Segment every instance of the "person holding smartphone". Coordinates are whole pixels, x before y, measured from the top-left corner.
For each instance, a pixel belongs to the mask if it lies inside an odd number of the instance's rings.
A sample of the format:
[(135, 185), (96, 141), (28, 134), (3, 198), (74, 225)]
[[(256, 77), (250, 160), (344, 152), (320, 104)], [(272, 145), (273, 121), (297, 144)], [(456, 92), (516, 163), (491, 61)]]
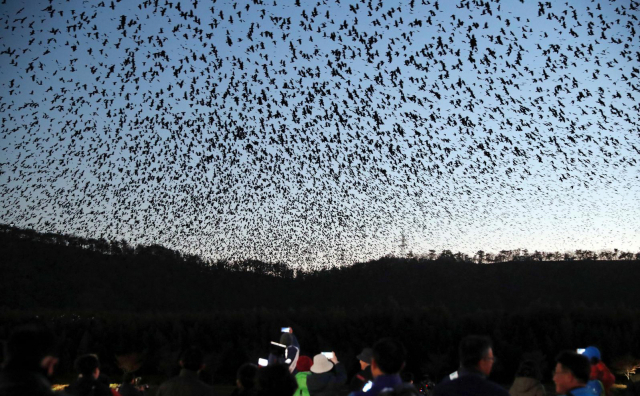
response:
[(278, 343), (272, 342), (272, 346), (271, 351), (268, 357), (268, 365), (283, 364), (288, 367), (290, 373), (295, 374), (297, 373), (296, 369), (297, 361), (299, 357), (300, 351), (299, 345), (297, 340), (293, 334), (290, 327), (287, 332), (282, 332)]
[(355, 357), (359, 360), (361, 370), (352, 378), (349, 387), (350, 391), (354, 392), (361, 391), (365, 385), (373, 380), (373, 377), (371, 371), (371, 359), (373, 355), (373, 352), (371, 348), (364, 348), (360, 354)]
[(307, 378), (307, 386), (310, 396), (333, 396), (339, 394), (347, 379), (346, 369), (338, 360), (334, 352), (326, 352), (315, 355), (313, 359), (313, 364), (310, 369), (311, 373)]
[(406, 350), (403, 344), (397, 340), (390, 338), (383, 338), (373, 346), (371, 362), (371, 372), (374, 380), (365, 384), (361, 391), (353, 392), (348, 396), (376, 396), (390, 390), (398, 394), (411, 394), (411, 391), (416, 389), (411, 385), (405, 387), (399, 374), (404, 367), (406, 358)]

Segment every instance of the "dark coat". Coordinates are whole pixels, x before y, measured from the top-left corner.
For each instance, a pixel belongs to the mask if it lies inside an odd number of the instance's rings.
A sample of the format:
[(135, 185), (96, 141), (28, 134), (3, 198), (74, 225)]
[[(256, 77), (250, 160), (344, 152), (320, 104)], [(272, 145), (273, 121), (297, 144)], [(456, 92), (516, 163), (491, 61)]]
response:
[(339, 394), (347, 379), (346, 371), (343, 365), (339, 362), (334, 366), (334, 370), (324, 373), (318, 374), (313, 372), (307, 376), (307, 386), (310, 396), (333, 396)]
[(159, 388), (156, 394), (158, 396), (214, 396), (214, 392), (212, 387), (199, 380), (196, 372), (182, 368), (180, 372), (179, 376), (175, 377), (164, 382)]
[(388, 390), (393, 390), (404, 386), (401, 378), (399, 374), (383, 374), (375, 378), (370, 389), (366, 392), (362, 391), (355, 392), (350, 395), (353, 396), (377, 396), (382, 393)]
[(371, 371), (371, 367), (369, 364), (365, 369), (358, 372), (352, 379), (349, 385), (349, 390), (352, 392), (356, 392), (361, 391), (366, 383), (370, 381), (373, 381), (373, 377)]
[(235, 388), (232, 392), (230, 396), (257, 396), (258, 394), (257, 390), (255, 388), (240, 390), (239, 388)]
[(144, 394), (143, 392), (138, 389), (133, 385), (129, 383), (124, 383), (119, 387), (118, 392), (122, 396), (143, 396)]
[(4, 371), (0, 372), (0, 396), (22, 396), (26, 395), (41, 396), (52, 396), (55, 394), (51, 389), (51, 385), (46, 376), (40, 372), (36, 371), (7, 369)]
[(110, 396), (112, 395), (110, 387), (92, 377), (81, 377), (68, 386), (65, 390), (69, 395), (78, 396)]
[(504, 388), (495, 383), (488, 380), (479, 372), (471, 371), (466, 371), (456, 379), (448, 381), (444, 381), (435, 387), (433, 392), (433, 396), (509, 396), (508, 391)]

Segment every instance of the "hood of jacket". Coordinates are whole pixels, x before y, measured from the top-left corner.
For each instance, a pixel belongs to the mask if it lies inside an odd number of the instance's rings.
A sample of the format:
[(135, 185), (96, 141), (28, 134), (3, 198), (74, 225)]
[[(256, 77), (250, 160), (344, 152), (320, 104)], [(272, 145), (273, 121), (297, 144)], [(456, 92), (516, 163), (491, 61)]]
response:
[(510, 389), (510, 393), (514, 392), (518, 394), (525, 394), (531, 392), (533, 392), (536, 388), (540, 386), (540, 382), (534, 378), (526, 377), (516, 377), (513, 384)]

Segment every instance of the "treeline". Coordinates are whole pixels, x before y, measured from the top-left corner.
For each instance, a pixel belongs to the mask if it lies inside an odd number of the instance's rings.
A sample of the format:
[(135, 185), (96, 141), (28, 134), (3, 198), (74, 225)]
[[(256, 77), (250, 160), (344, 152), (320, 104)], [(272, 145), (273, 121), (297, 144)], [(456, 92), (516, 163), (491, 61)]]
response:
[(203, 312), (218, 310), (264, 307), (268, 309), (298, 309), (306, 307), (373, 307), (383, 302), (405, 307), (444, 306), (453, 313), (473, 312), (479, 309), (517, 311), (533, 303), (611, 307), (635, 307), (640, 299), (640, 266), (636, 260), (608, 261), (517, 261), (480, 266), (471, 262), (387, 257), (346, 267), (306, 273), (295, 273), (285, 265), (274, 265), (256, 261), (211, 265), (194, 256), (188, 256), (157, 246), (139, 247), (116, 254), (108, 254), (88, 248), (82, 243), (50, 243), (45, 241), (52, 237), (41, 234), (30, 236), (22, 231), (0, 231), (0, 308), (28, 310), (39, 309), (56, 309), (143, 312)]
[(407, 253), (407, 258), (414, 258), (432, 261), (436, 260), (454, 262), (471, 262), (480, 264), (499, 263), (514, 261), (589, 261), (602, 260), (606, 261), (625, 260), (640, 260), (640, 252), (622, 251), (618, 249), (596, 251), (585, 249), (578, 249), (574, 251), (558, 252), (560, 251), (549, 252), (536, 250), (530, 253), (528, 249), (514, 249), (512, 250), (502, 250), (497, 253), (487, 252), (480, 250), (476, 252), (473, 256), (460, 252), (454, 253), (450, 250), (444, 250), (438, 253), (434, 250), (429, 250), (429, 253), (416, 255), (411, 252)]
[[(17, 228), (4, 224), (0, 224), (0, 234), (9, 234), (13, 237), (21, 238), (35, 242), (40, 242), (74, 248), (79, 248), (103, 254), (120, 256), (125, 255), (153, 255), (175, 261), (182, 261), (192, 264), (242, 272), (254, 272), (286, 278), (305, 275), (305, 272), (297, 271), (284, 263), (268, 263), (257, 260), (226, 261), (222, 260), (212, 261), (196, 255), (187, 254), (158, 245), (140, 245), (132, 246), (125, 240), (113, 240), (85, 238), (72, 235), (53, 233), (40, 233), (34, 230)], [(460, 262), (483, 264), (493, 263), (537, 261), (612, 261), (621, 260), (625, 261), (640, 260), (640, 252), (623, 251), (618, 249), (596, 251), (585, 249), (561, 252), (557, 251), (549, 252), (536, 250), (531, 252), (527, 249), (513, 249), (511, 250), (502, 250), (496, 253), (480, 250), (471, 255), (459, 251), (455, 253), (450, 250), (443, 250), (439, 253), (435, 250), (429, 250), (428, 253), (416, 254), (410, 251), (403, 257), (389, 255), (385, 258), (402, 258), (429, 261)]]
[(615, 309), (532, 305), (517, 312), (481, 311), (456, 316), (445, 307), (409, 308), (381, 302), (376, 307), (343, 309), (319, 309), (312, 307), (296, 310), (277, 310), (257, 309), (233, 311), (218, 311), (206, 314), (144, 314), (85, 312), (81, 314), (54, 312), (29, 313), (0, 310), (0, 339), (5, 339), (11, 328), (21, 323), (39, 321), (46, 323), (57, 334), (58, 374), (63, 380), (73, 376), (72, 363), (76, 356), (87, 353), (97, 353), (101, 358), (104, 372), (116, 381), (125, 370), (131, 370), (155, 383), (176, 374), (178, 357), (182, 349), (192, 345), (201, 347), (207, 355), (204, 377), (213, 383), (233, 384), (236, 369), (244, 362), (255, 362), (269, 353), (269, 341), (278, 339), (280, 326), (292, 326), (300, 342), (302, 354), (311, 356), (322, 351), (333, 350), (352, 372), (359, 367), (355, 357), (363, 347), (369, 346), (384, 335), (398, 337), (410, 351), (406, 369), (419, 378), (426, 374), (436, 381), (458, 368), (457, 345), (462, 336), (473, 333), (488, 335), (493, 339), (497, 359), (492, 378), (501, 383), (509, 385), (522, 358), (532, 359), (540, 364), (546, 382), (550, 382), (554, 356), (561, 350), (596, 345), (603, 351), (603, 360), (619, 374), (618, 381), (624, 383), (623, 368), (640, 355), (640, 311), (631, 309)]

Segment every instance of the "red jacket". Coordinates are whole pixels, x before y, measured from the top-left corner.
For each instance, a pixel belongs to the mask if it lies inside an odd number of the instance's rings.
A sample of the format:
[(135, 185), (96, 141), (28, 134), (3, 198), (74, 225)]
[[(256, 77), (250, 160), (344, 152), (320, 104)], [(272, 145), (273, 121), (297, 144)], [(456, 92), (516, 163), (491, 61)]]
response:
[(596, 364), (591, 366), (590, 380), (599, 380), (603, 384), (605, 395), (610, 396), (611, 394), (611, 388), (615, 381), (615, 377), (601, 360)]

